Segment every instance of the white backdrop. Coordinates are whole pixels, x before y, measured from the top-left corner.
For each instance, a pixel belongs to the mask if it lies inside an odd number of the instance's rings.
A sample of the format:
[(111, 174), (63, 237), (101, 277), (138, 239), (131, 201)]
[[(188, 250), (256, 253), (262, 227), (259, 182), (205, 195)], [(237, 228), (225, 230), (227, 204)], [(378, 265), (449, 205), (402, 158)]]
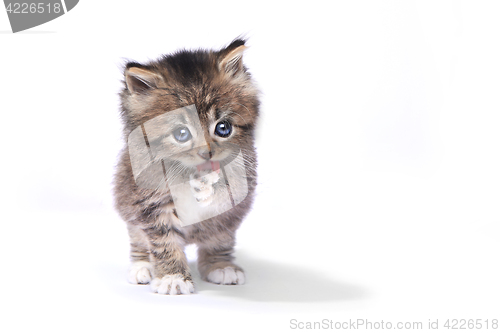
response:
[[(188, 331), (215, 330), (283, 332), (293, 329), (291, 322), (367, 320), (374, 322), (422, 322), (424, 327), (438, 319), (441, 329), (447, 319), (500, 319), (499, 259), (500, 128), (500, 3), (496, 1), (343, 1), (279, 2), (89, 1), (82, 1), (65, 16), (22, 33), (11, 34), (6, 13), (0, 9), (0, 77), (2, 209), (0, 292), (2, 332), (26, 332), (49, 328), (52, 332), (169, 331), (174, 328)], [(110, 185), (117, 154), (122, 145), (117, 94), (121, 88), (121, 66), (128, 60), (144, 61), (181, 48), (220, 48), (242, 33), (250, 38), (244, 60), (262, 90), (262, 114), (258, 135), (260, 181), (255, 207), (238, 233), (237, 261), (246, 270), (248, 283), (243, 286), (215, 286), (202, 282), (194, 271), (197, 295), (172, 297), (152, 294), (147, 286), (127, 285), (128, 241), (125, 226), (113, 210)], [(194, 247), (186, 250), (193, 261)]]

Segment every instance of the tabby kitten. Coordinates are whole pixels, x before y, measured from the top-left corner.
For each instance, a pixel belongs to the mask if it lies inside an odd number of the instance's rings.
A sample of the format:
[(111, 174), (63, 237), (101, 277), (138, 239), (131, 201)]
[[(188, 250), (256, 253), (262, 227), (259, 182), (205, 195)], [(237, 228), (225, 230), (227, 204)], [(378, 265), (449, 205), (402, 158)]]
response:
[(153, 291), (162, 294), (188, 294), (195, 291), (184, 251), (184, 245), (195, 243), (198, 248), (198, 268), (203, 280), (218, 284), (244, 284), (245, 278), (243, 269), (233, 263), (235, 232), (252, 205), (256, 176), (256, 154), (254, 148), (254, 130), (259, 110), (258, 92), (242, 60), (246, 40), (236, 39), (227, 47), (217, 51), (208, 50), (180, 51), (146, 64), (131, 62), (126, 65), (124, 87), (121, 93), (121, 114), (124, 125), (125, 146), (122, 150), (114, 180), (115, 207), (127, 224), (130, 237), (132, 264), (129, 273), (129, 283), (150, 284)]

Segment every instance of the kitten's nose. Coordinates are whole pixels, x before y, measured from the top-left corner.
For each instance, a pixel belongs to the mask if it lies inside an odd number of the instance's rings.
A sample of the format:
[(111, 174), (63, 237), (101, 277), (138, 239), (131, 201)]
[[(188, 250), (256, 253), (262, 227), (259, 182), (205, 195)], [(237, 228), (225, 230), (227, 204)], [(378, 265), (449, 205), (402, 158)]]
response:
[(203, 158), (203, 159), (208, 160), (212, 157), (212, 154), (210, 150), (206, 149), (201, 149), (198, 151), (198, 155)]

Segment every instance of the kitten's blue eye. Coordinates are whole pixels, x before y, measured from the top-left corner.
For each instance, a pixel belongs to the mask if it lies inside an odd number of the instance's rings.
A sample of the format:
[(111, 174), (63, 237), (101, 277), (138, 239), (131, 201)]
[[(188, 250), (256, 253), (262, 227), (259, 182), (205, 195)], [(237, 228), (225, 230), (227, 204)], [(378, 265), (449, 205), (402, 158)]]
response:
[(179, 142), (183, 143), (191, 139), (192, 136), (188, 128), (184, 127), (180, 127), (173, 131), (174, 138)]
[(232, 127), (231, 123), (225, 120), (218, 123), (217, 124), (215, 128), (215, 134), (219, 136), (224, 138), (230, 136), (230, 135), (232, 131)]

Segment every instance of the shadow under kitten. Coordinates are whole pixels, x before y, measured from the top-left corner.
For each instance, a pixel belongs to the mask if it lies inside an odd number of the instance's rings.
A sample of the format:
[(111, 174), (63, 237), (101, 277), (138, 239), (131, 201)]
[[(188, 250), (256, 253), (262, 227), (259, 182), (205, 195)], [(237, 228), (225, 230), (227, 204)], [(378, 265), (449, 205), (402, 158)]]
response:
[[(238, 263), (246, 268), (247, 281), (245, 285), (239, 286), (226, 286), (216, 285), (202, 281), (198, 274), (194, 274), (193, 278), (197, 288), (198, 293), (203, 294), (206, 290), (221, 292), (216, 294), (263, 302), (313, 302), (344, 301), (365, 299), (369, 297), (369, 292), (362, 287), (333, 280), (319, 272), (311, 271), (311, 269), (274, 262), (259, 258), (254, 258), (238, 251)], [(196, 262), (189, 262), (192, 271), (196, 271)]]

